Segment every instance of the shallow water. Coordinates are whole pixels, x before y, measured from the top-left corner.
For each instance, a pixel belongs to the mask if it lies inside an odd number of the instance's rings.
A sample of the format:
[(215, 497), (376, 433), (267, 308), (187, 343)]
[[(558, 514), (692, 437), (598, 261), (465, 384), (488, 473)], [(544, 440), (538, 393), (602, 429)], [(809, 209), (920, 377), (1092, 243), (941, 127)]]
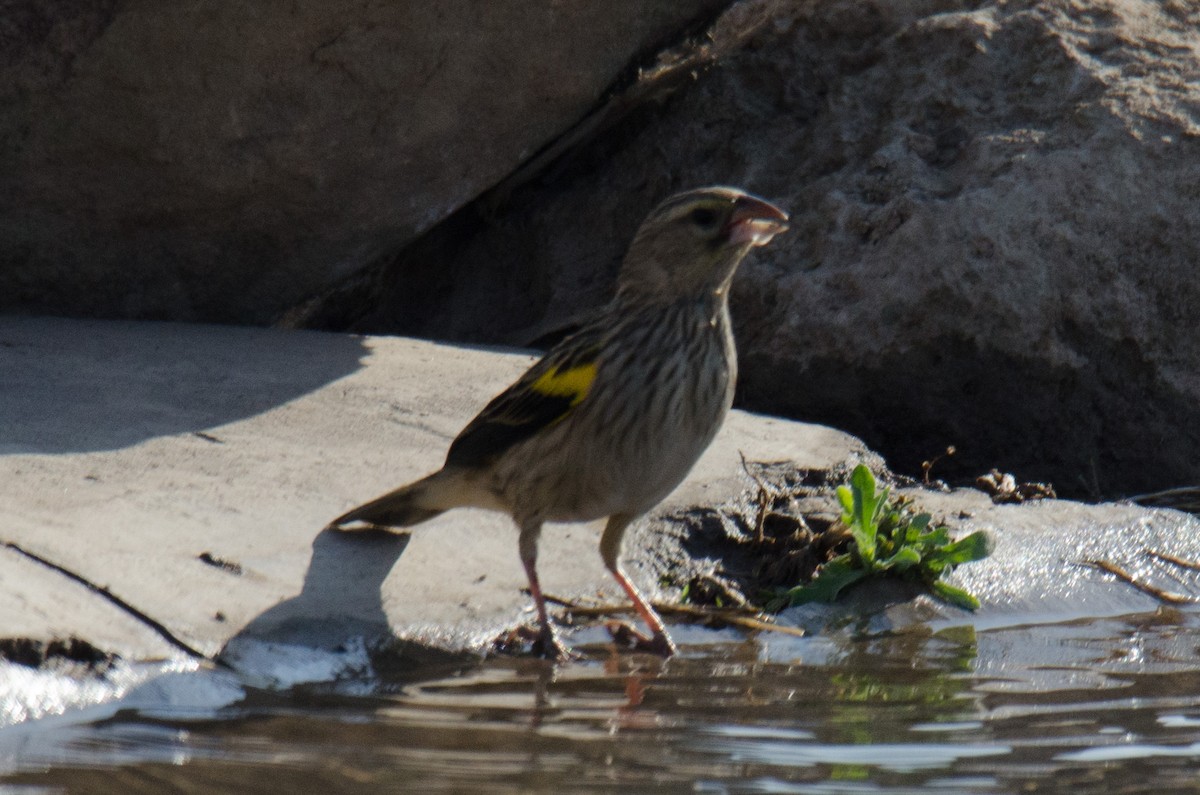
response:
[[(282, 692), (244, 689), (215, 672), (176, 673), (176, 698), (129, 700), (127, 706), (90, 716), (86, 712), (0, 729), (0, 791), (9, 792), (536, 792), (874, 793), (927, 792), (1163, 792), (1200, 790), (1200, 621), (1195, 613), (1164, 612), (1049, 626), (973, 630), (970, 626), (869, 637), (788, 638), (678, 627), (683, 654), (665, 663), (638, 656), (613, 656), (594, 636), (576, 636), (588, 659), (558, 668), (533, 660), (501, 659), (398, 678), (381, 676)], [(177, 695), (215, 689), (235, 694), (215, 709)]]

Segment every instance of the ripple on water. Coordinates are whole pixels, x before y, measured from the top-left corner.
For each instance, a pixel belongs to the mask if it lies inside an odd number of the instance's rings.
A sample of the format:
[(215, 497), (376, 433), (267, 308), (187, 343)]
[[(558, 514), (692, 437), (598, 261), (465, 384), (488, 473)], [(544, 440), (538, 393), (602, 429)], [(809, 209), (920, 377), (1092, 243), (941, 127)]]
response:
[[(310, 684), (279, 690), (195, 670), (130, 687), (102, 713), (73, 712), (0, 730), (6, 784), (92, 792), (226, 791), (249, 788), (335, 792), (477, 791), (498, 792), (754, 792), (807, 793), (1008, 792), (1054, 783), (1062, 791), (1165, 791), (1193, 786), (1200, 748), (1200, 625), (1190, 613), (1164, 612), (1038, 627), (926, 629), (871, 636), (835, 635), (786, 643), (689, 630), (683, 655), (670, 661), (611, 655), (601, 644), (585, 644), (587, 661), (559, 667), (528, 659), (498, 659), (403, 679), (358, 678), (341, 684)], [(46, 698), (42, 715), (73, 698), (76, 706), (105, 698), (104, 690), (85, 691), (35, 678), (9, 680), (12, 694), (26, 681), (61, 695)]]

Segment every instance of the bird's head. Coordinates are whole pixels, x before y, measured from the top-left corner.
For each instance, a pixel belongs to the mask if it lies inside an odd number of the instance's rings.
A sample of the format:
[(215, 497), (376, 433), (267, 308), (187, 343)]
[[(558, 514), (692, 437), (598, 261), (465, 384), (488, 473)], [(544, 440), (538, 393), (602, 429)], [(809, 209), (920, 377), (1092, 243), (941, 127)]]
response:
[(764, 245), (775, 235), (786, 229), (787, 214), (769, 202), (733, 188), (709, 187), (676, 194), (658, 205), (641, 225), (625, 257), (618, 279), (618, 297), (630, 299), (673, 299), (725, 294), (738, 265), (752, 247)]

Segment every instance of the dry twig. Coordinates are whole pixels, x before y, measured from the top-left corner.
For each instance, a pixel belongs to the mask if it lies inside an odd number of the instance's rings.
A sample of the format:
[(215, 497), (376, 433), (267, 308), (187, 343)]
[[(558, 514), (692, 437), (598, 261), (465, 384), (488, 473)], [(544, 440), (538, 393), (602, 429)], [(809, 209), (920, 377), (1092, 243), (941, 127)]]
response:
[[(747, 629), (769, 631), (803, 637), (806, 633), (800, 628), (781, 625), (764, 620), (760, 611), (748, 608), (711, 608), (671, 603), (653, 602), (652, 607), (661, 614), (677, 616), (697, 621), (715, 621)], [(564, 608), (574, 616), (596, 618), (635, 612), (631, 604), (598, 604), (584, 605), (547, 594), (545, 600)]]
[(1151, 549), (1146, 549), (1144, 553), (1151, 557), (1189, 570), (1200, 571), (1200, 562), (1182, 558), (1166, 553), (1159, 552)]
[(759, 489), (757, 497), (758, 508), (755, 521), (754, 541), (758, 544), (763, 544), (765, 537), (765, 523), (773, 492), (757, 473), (752, 472), (743, 452), (739, 450), (739, 455), (743, 469), (750, 478), (757, 484)]
[(1197, 599), (1184, 595), (1166, 591), (1140, 581), (1116, 564), (1103, 560), (1085, 560), (1078, 564), (1101, 570), (1111, 574), (1142, 592), (1155, 598), (1164, 603), (1174, 605), (1195, 603)]

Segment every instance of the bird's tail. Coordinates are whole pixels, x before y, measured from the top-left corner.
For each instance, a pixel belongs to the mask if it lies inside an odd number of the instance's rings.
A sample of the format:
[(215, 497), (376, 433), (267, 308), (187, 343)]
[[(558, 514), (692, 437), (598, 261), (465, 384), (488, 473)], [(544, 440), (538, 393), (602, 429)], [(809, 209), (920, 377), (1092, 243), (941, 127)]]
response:
[(328, 529), (361, 529), (345, 525), (358, 524), (364, 529), (375, 527), (407, 528), (431, 519), (452, 508), (474, 504), (460, 474), (452, 471), (441, 470), (422, 479), (387, 493), (346, 513), (329, 523)]

